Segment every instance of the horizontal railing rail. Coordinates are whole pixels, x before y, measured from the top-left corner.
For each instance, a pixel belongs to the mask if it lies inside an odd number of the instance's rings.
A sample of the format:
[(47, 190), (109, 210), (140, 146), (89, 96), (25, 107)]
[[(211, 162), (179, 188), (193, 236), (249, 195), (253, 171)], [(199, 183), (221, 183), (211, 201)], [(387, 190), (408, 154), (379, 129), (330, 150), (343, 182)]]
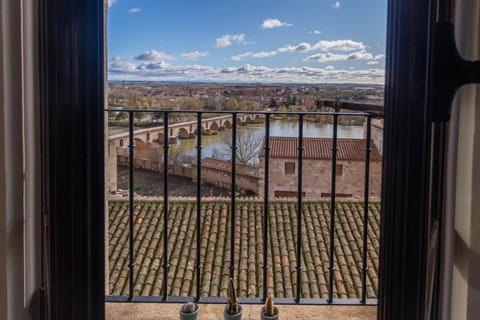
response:
[[(131, 109), (106, 109), (107, 112), (128, 112), (128, 152), (129, 168), (128, 249), (128, 296), (106, 295), (106, 302), (160, 302), (181, 303), (191, 301), (202, 303), (225, 303), (227, 298), (217, 297), (204, 297), (201, 293), (201, 271), (203, 267), (201, 253), (202, 234), (200, 227), (202, 223), (202, 196), (201, 192), (202, 174), (202, 153), (203, 143), (202, 122), (206, 115), (213, 114), (229, 115), (231, 119), (231, 172), (229, 244), (229, 277), (234, 277), (237, 245), (236, 240), (237, 187), (236, 166), (238, 116), (243, 115), (261, 115), (265, 124), (263, 153), (264, 161), (263, 172), (264, 176), (262, 224), (261, 228), (263, 245), (261, 273), (263, 282), (261, 297), (255, 298), (240, 298), (240, 303), (255, 304), (264, 302), (269, 293), (268, 282), (269, 258), (269, 254), (273, 254), (269, 249), (269, 234), (271, 233), (269, 200), (271, 196), (269, 182), (271, 171), (270, 164), (271, 142), (271, 118), (276, 115), (288, 115), (295, 116), (298, 123), (297, 148), (297, 157), (296, 224), (295, 270), (296, 276), (294, 297), (290, 298), (276, 298), (276, 304), (287, 304), (314, 305), (320, 304), (341, 305), (376, 305), (376, 299), (370, 299), (367, 294), (368, 263), (367, 265), (368, 244), (370, 168), (372, 145), (372, 119), (380, 119), (384, 116), (379, 112), (372, 113), (364, 112), (317, 112), (231, 111)], [(162, 264), (163, 271), (161, 296), (135, 296), (135, 276), (136, 272), (135, 257), (135, 179), (134, 168), (136, 131), (134, 125), (135, 112), (159, 113), (163, 115), (163, 141), (159, 141), (163, 149), (163, 219), (162, 223), (163, 241)], [(335, 249), (336, 241), (337, 215), (336, 211), (338, 139), (339, 117), (361, 117), (365, 118), (364, 153), (365, 163), (363, 205), (363, 221), (361, 255), (362, 261), (360, 279), (361, 286), (359, 297), (355, 299), (334, 298)], [(304, 233), (304, 220), (302, 216), (304, 201), (304, 138), (304, 124), (306, 116), (328, 116), (333, 117), (331, 160), (331, 177), (329, 211), (330, 215), (329, 225), (328, 268), (328, 298), (314, 299), (302, 297), (302, 271), (304, 267), (302, 250), (303, 238), (308, 237)], [(195, 245), (194, 268), (195, 274), (194, 295), (189, 297), (169, 296), (169, 267), (170, 269), (168, 234), (172, 227), (169, 218), (170, 206), (168, 164), (170, 144), (169, 130), (172, 125), (168, 117), (174, 113), (195, 115), (196, 120), (188, 123), (196, 125), (195, 135), (196, 161), (196, 186)]]

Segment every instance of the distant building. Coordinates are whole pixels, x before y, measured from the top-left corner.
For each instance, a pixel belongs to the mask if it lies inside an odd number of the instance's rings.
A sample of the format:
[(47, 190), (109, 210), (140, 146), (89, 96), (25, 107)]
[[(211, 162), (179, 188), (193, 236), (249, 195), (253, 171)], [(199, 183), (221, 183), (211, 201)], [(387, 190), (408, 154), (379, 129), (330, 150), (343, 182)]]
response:
[[(331, 197), (332, 156), (332, 138), (304, 138), (302, 191), (304, 197)], [(270, 144), (269, 197), (297, 197), (298, 165), (298, 139), (291, 137), (270, 137)], [(365, 155), (366, 139), (337, 139), (336, 184), (336, 197), (355, 197), (359, 198), (364, 196), (365, 176)], [(370, 160), (369, 195), (373, 197), (379, 197), (381, 189), (381, 155), (373, 142), (371, 148)], [(265, 183), (264, 167), (265, 159), (265, 152), (263, 147), (259, 157), (260, 162), (259, 169), (260, 177), (259, 190), (263, 190)]]

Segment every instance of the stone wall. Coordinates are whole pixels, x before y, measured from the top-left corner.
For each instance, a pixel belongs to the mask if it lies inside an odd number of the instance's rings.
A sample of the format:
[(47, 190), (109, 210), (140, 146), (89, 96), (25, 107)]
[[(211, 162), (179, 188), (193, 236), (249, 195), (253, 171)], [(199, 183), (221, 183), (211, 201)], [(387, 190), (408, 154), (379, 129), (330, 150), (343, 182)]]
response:
[[(303, 162), (303, 172), (302, 187), (305, 197), (329, 197), (331, 193), (331, 168), (332, 164), (330, 160), (311, 160), (305, 159)], [(365, 174), (365, 165), (364, 161), (342, 161), (338, 160), (337, 165), (342, 166), (341, 175), (337, 171), (336, 186), (336, 192), (337, 196), (360, 198), (364, 196)], [(276, 159), (270, 159), (269, 188), (269, 196), (274, 197), (276, 191), (292, 193), (292, 197), (297, 192), (298, 168), (298, 161), (295, 159)], [(380, 197), (381, 193), (381, 161), (372, 161), (370, 164), (369, 193), (370, 197), (375, 198)], [(263, 191), (264, 183), (264, 158), (260, 156), (260, 174), (259, 189)], [(295, 163), (295, 174), (285, 174), (285, 162)]]
[[(148, 159), (134, 158), (134, 167), (138, 169), (142, 169), (162, 173), (164, 172), (164, 168), (163, 164), (158, 161)], [(169, 165), (168, 172), (170, 175), (174, 175), (183, 177), (192, 178), (193, 171), (191, 165), (176, 164), (174, 165)], [(118, 155), (117, 160), (118, 165), (129, 166), (129, 157), (122, 155)]]
[[(202, 167), (201, 175), (202, 181), (219, 187), (224, 188), (231, 189), (231, 170), (226, 170), (218, 168)], [(239, 172), (236, 173), (236, 178), (237, 192), (247, 191), (256, 195), (260, 194), (259, 193), (259, 182), (260, 178), (257, 170), (257, 175), (243, 174)], [(194, 163), (193, 168), (193, 173), (192, 180), (196, 183), (196, 166)]]

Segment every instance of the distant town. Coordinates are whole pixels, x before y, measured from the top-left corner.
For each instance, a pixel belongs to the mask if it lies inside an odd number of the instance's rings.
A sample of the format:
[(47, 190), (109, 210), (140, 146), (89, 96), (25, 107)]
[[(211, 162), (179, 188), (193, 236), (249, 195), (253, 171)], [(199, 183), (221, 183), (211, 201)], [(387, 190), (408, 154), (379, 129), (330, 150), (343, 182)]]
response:
[(259, 111), (274, 106), (281, 108), (312, 110), (318, 108), (318, 101), (324, 99), (338, 99), (345, 102), (354, 102), (383, 105), (384, 93), (383, 85), (344, 84), (332, 85), (303, 85), (281, 84), (275, 85), (243, 84), (198, 83), (164, 82), (141, 82), (109, 81), (108, 105), (113, 107), (120, 106), (135, 108), (188, 110), (248, 110)]

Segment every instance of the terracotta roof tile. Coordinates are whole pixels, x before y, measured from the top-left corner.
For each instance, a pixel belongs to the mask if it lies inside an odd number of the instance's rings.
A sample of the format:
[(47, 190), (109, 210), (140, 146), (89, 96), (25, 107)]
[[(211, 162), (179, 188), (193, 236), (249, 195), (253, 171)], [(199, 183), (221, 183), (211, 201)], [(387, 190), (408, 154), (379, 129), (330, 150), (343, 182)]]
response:
[[(230, 203), (226, 199), (202, 203), (201, 240), (201, 296), (225, 296), (227, 291), (230, 260)], [(269, 211), (268, 291), (276, 297), (294, 297), (296, 293), (296, 246), (297, 218), (296, 201), (270, 202)], [(135, 295), (156, 296), (162, 294), (163, 278), (163, 208), (161, 202), (139, 201), (135, 203)], [(361, 293), (361, 276), (362, 260), (363, 204), (356, 202), (337, 202), (334, 254), (335, 263), (334, 280), (334, 298), (359, 298)], [(263, 203), (238, 199), (236, 211), (235, 256), (235, 278), (240, 297), (260, 297), (263, 291), (263, 239), (262, 235)], [(329, 259), (328, 249), (330, 241), (329, 228), (330, 221), (329, 202), (304, 202), (302, 217), (302, 298), (324, 298), (328, 297)], [(192, 202), (170, 201), (168, 221), (168, 247), (169, 253), (168, 294), (175, 296), (195, 296), (196, 207)], [(128, 295), (128, 201), (111, 201), (109, 205), (109, 289), (111, 295)], [(380, 206), (378, 202), (369, 205), (367, 298), (376, 298), (378, 280), (379, 228)]]
[[(208, 157), (202, 159), (202, 168), (209, 168), (221, 170), (230, 173), (232, 168), (230, 160), (222, 160)], [(250, 175), (248, 176), (258, 177), (259, 171), (257, 166), (247, 165), (236, 163), (236, 170), (237, 174)]]
[[(366, 143), (366, 139), (353, 139), (337, 138), (337, 160), (365, 161), (366, 151), (365, 153)], [(332, 151), (333, 139), (329, 138), (303, 138), (303, 158), (307, 159), (328, 160), (332, 158)], [(270, 137), (270, 158), (298, 158), (298, 139), (293, 137)], [(371, 153), (370, 157), (371, 161), (381, 161), (381, 157), (373, 141), (371, 144)], [(259, 157), (265, 157), (265, 139), (264, 139)]]

